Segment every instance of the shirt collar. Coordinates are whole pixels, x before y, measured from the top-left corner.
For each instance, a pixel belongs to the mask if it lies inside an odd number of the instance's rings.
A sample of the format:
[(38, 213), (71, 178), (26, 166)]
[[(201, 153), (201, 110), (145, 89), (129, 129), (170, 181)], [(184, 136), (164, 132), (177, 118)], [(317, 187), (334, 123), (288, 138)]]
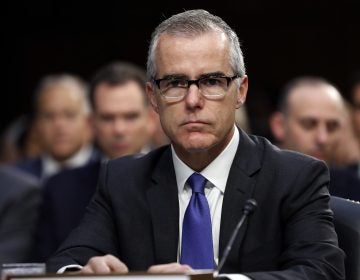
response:
[[(226, 185), (231, 166), (237, 150), (239, 142), (240, 135), (238, 129), (235, 127), (233, 136), (231, 140), (224, 150), (205, 168), (200, 172), (205, 178), (209, 181), (223, 193), (225, 190)], [(185, 184), (190, 175), (195, 172), (180, 159), (177, 155), (172, 145), (171, 144), (173, 162), (175, 171), (178, 189), (179, 193), (183, 190)]]
[(68, 168), (72, 168), (79, 167), (84, 165), (90, 160), (93, 150), (92, 146), (91, 145), (87, 145), (82, 148), (74, 155), (62, 163), (61, 164), (57, 161), (51, 156), (49, 155), (45, 155), (42, 157), (43, 163), (43, 173), (42, 177), (47, 177), (53, 175), (58, 172), (64, 167)]

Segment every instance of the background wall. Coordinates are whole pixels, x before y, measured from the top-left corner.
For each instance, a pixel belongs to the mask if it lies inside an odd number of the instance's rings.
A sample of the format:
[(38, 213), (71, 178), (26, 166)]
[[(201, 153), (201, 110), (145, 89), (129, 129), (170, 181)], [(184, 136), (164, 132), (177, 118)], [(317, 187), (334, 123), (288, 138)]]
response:
[(360, 68), (360, 1), (275, 1), (244, 0), (232, 1), (212, 1), (196, 0), (187, 2), (181, 1), (148, 1), (145, 7), (137, 1), (98, 1), (97, 3), (72, 0), (42, 0), (38, 1), (12, 1), (4, 4), (3, 45), (4, 49), (0, 56), (4, 73), (2, 77), (1, 114), (0, 131), (18, 115), (29, 112), (32, 94), (37, 83), (42, 76), (50, 73), (69, 72), (80, 76), (85, 79), (89, 79), (98, 67), (113, 60), (129, 60), (141, 66), (145, 65), (148, 44), (152, 30), (162, 19), (185, 9), (203, 8), (222, 17), (230, 26), (236, 30), (241, 40), (250, 81), (250, 91), (247, 104), (254, 132), (258, 134), (267, 134), (266, 119), (273, 107), (280, 88), (288, 80), (298, 75), (319, 75), (325, 77), (339, 87), (342, 92), (346, 94), (350, 76)]

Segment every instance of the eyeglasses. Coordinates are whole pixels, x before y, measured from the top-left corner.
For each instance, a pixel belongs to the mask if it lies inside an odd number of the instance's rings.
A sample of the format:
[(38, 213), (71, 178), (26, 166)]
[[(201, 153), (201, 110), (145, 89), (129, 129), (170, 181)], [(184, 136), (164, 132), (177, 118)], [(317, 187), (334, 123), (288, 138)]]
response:
[(196, 85), (203, 96), (209, 99), (221, 99), (226, 93), (232, 81), (240, 77), (239, 75), (235, 75), (231, 77), (225, 76), (208, 76), (195, 80), (190, 80), (183, 78), (166, 78), (153, 80), (159, 89), (161, 94), (166, 100), (170, 102), (174, 102), (179, 101), (183, 99), (187, 93), (189, 88), (192, 84)]

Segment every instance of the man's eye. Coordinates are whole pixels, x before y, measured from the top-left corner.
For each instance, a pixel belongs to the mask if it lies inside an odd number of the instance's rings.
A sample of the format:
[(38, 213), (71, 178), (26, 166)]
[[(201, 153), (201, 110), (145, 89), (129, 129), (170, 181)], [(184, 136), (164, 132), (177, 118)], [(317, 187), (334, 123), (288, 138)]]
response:
[(205, 78), (207, 79), (203, 79), (202, 82), (205, 86), (221, 86), (225, 83), (224, 82), (222, 78)]
[(169, 80), (168, 83), (168, 87), (182, 87), (186, 86), (186, 80), (178, 79), (171, 79), (173, 80)]
[(326, 124), (327, 130), (330, 134), (331, 133), (336, 131), (339, 130), (340, 126), (341, 126), (339, 122), (337, 121), (330, 121)]
[(318, 125), (318, 122), (316, 120), (312, 119), (302, 119), (304, 120), (300, 120), (300, 123), (303, 129), (310, 130), (314, 128)]

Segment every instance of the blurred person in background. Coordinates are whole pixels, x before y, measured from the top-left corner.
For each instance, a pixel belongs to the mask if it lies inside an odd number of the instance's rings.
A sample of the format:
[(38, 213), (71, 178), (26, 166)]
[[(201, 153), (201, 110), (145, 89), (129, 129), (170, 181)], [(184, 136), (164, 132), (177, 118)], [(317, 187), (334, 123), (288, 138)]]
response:
[(38, 210), (41, 200), (41, 192), (36, 178), (29, 174), (10, 166), (0, 165), (0, 264), (5, 263), (24, 262), (29, 261), (29, 256), (32, 246), (34, 232), (38, 216)]
[(0, 162), (4, 164), (14, 164), (18, 161), (38, 156), (41, 154), (41, 149), (39, 144), (39, 140), (36, 132), (34, 128), (33, 122), (31, 116), (27, 115), (21, 115), (14, 119), (6, 128), (3, 132), (0, 137)]
[(153, 109), (151, 105), (150, 108), (150, 118), (151, 120), (148, 125), (148, 128), (150, 132), (150, 140), (149, 144), (152, 150), (153, 149), (154, 149), (164, 145), (170, 143), (169, 139), (164, 132), (161, 126), (159, 116)]
[(236, 125), (248, 133), (251, 133), (250, 124), (247, 112), (246, 105), (244, 104), (243, 106), (235, 110), (235, 121)]
[[(330, 193), (337, 196), (352, 199), (359, 200), (360, 190), (360, 181), (350, 172), (344, 168), (338, 168), (336, 160), (344, 161), (346, 155), (350, 151), (346, 149), (340, 150), (340, 146), (347, 148), (353, 146), (345, 143), (350, 142), (355, 138), (343, 138), (351, 135), (351, 128), (344, 100), (340, 93), (334, 86), (324, 79), (317, 77), (300, 77), (291, 81), (285, 86), (279, 101), (279, 108), (277, 112), (273, 113), (270, 119), (270, 126), (274, 137), (278, 142), (279, 147), (300, 152), (325, 161), (330, 168), (331, 181), (330, 184)], [(357, 148), (353, 153), (358, 153)]]
[(356, 135), (355, 128), (354, 124), (352, 120), (352, 116), (354, 111), (352, 107), (349, 103), (345, 101), (345, 114), (344, 119), (345, 117), (344, 126), (341, 135), (340, 142), (334, 151), (334, 159), (332, 165), (339, 168), (344, 168), (353, 169), (353, 172), (356, 176), (358, 168), (358, 164), (360, 160), (360, 146)]
[(279, 103), (279, 110), (272, 115), (270, 121), (270, 125), (272, 132), (280, 147), (304, 153), (325, 161), (331, 165), (333, 161), (333, 153), (340, 141), (342, 131), (345, 121), (345, 107), (343, 99), (337, 89), (321, 78), (311, 77), (301, 77), (294, 80), (287, 84)]
[(352, 120), (354, 124), (354, 126), (355, 134), (358, 140), (359, 146), (360, 144), (360, 72), (356, 73), (355, 73), (351, 83), (350, 93), (350, 97), (352, 108), (353, 106), (352, 116)]
[[(350, 90), (350, 107), (349, 105), (350, 116), (353, 126), (353, 133), (355, 136), (357, 146), (360, 147), (360, 72), (356, 72), (353, 76), (352, 78)], [(360, 177), (360, 157), (355, 157), (353, 161), (349, 163), (348, 170), (354, 173), (359, 179)]]
[[(164, 144), (167, 140), (162, 130), (158, 119), (150, 106), (145, 92), (146, 76), (144, 70), (132, 64), (123, 62), (114, 62), (103, 67), (96, 73), (91, 84), (90, 96), (93, 111), (92, 118), (95, 140), (104, 160), (127, 155), (144, 154), (154, 147)], [(80, 168), (62, 172), (48, 180), (44, 187), (44, 202), (37, 236), (34, 260), (43, 261), (49, 257), (77, 224), (83, 215), (86, 207), (95, 190), (98, 178), (101, 160)], [(66, 207), (62, 206), (66, 203)]]
[(51, 75), (44, 78), (41, 82), (35, 94), (34, 111), (35, 116), (34, 123), (34, 128), (38, 136), (40, 146), (43, 153), (38, 157), (22, 161), (17, 164), (19, 168), (34, 175), (40, 179), (43, 180), (55, 174), (64, 168), (73, 168), (82, 166), (98, 157), (91, 144), (92, 136), (89, 120), (89, 115), (90, 111), (88, 98), (87, 85), (78, 77), (66, 74), (60, 75)]
[(145, 93), (146, 76), (144, 70), (132, 64), (123, 62), (116, 62), (105, 66), (96, 73), (91, 84), (90, 99), (93, 110), (92, 120), (96, 142), (105, 157), (110, 158), (139, 153), (145, 153), (151, 149), (149, 145), (156, 126), (151, 122), (152, 118), (151, 109)]

